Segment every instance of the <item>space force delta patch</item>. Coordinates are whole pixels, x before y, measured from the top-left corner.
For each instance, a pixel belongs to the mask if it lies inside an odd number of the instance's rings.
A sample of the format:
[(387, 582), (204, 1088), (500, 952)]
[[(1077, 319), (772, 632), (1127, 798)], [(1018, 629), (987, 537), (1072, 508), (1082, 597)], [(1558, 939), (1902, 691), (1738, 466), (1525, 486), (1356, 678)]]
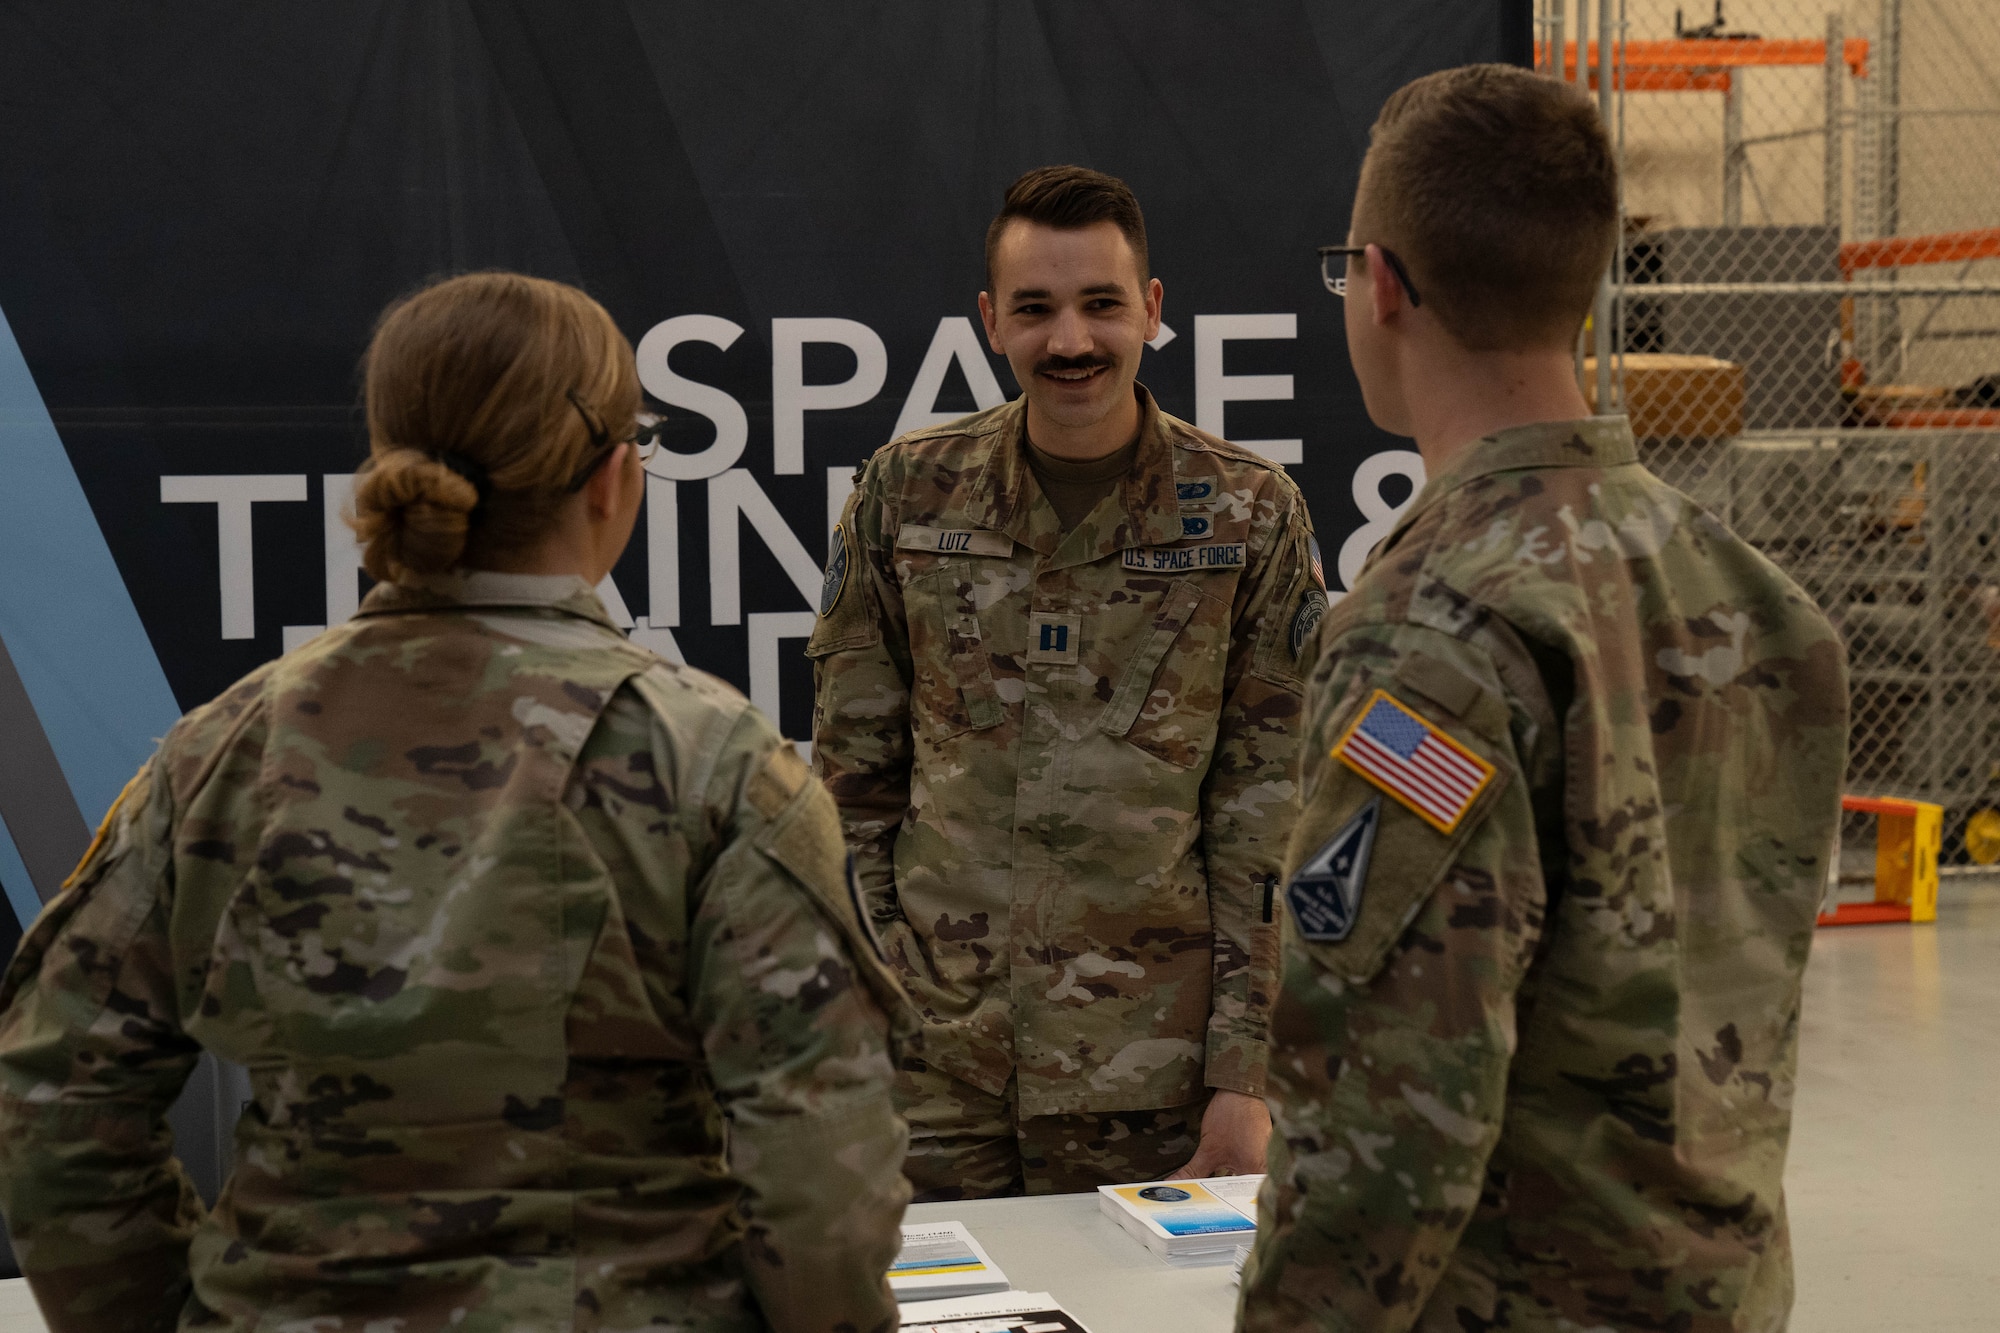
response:
[(844, 525), (837, 523), (830, 539), (828, 555), (824, 571), (819, 611), (821, 617), (827, 616), (838, 602), (846, 581), (848, 554)]
[(1496, 776), (1495, 767), (1433, 726), (1419, 714), (1378, 688), (1331, 753), (1376, 787), (1401, 803), (1440, 833), (1452, 834)]
[(1150, 572), (1174, 572), (1192, 570), (1243, 568), (1246, 563), (1246, 545), (1242, 543), (1211, 543), (1203, 545), (1179, 547), (1129, 548), (1122, 552), (1123, 567), (1128, 570)]
[(1285, 887), (1285, 898), (1301, 937), (1313, 943), (1340, 943), (1350, 935), (1358, 919), (1381, 810), (1381, 796), (1375, 796), (1331, 838), (1295, 874)]

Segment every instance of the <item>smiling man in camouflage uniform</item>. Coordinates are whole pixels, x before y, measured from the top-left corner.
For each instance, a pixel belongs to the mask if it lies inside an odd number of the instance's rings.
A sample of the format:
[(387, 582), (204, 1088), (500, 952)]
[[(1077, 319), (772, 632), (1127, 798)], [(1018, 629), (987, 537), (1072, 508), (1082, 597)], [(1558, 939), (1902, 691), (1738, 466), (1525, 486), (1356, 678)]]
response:
[(1612, 248), (1618, 214), (1614, 157), (1588, 98), (1517, 68), (1480, 66), (1428, 76), (1392, 96), (1376, 125), (1341, 266), (1351, 354), (1375, 422), (1417, 440), (1431, 479), (1319, 632), (1324, 646), (1309, 685), (1305, 807), (1287, 856), (1283, 982), (1272, 1021), (1273, 1152), (1240, 1308), (1245, 1330), (1775, 1332), (1785, 1324), (1792, 1283), (1782, 1188), (1803, 969), (1837, 825), (1846, 699), (1841, 645), (1814, 605), (1768, 561), (1639, 465), (1625, 419), (1586, 416), (1570, 352)]
[(809, 647), (817, 668), (816, 763), (844, 815), (876, 926), (927, 1019), (923, 1059), (905, 1062), (896, 1092), (913, 1130), (908, 1171), (922, 1198), (1071, 1190), (1182, 1171), (1199, 1175), (1261, 1170), (1269, 1122), (1261, 1100), (1273, 952), (1272, 899), (1281, 847), (1296, 809), (1296, 728), (1305, 634), (1324, 608), (1303, 502), (1280, 467), (1163, 414), (1134, 377), (1146, 341), (1158, 334), (1161, 284), (1149, 278), (1140, 210), (1123, 183), (1079, 167), (1033, 171), (1012, 186), (988, 237), (988, 290), (979, 297), (991, 346), (1007, 356), (1024, 392), (1014, 403), (894, 441), (869, 460), (833, 540), (820, 619)]

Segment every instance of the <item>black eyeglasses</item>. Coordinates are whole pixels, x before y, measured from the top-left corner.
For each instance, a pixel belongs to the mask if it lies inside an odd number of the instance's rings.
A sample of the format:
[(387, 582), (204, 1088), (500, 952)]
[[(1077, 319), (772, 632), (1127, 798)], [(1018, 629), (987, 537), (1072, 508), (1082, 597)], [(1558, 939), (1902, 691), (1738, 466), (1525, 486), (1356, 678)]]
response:
[(586, 425), (595, 455), (572, 480), (567, 489), (569, 494), (580, 490), (610, 455), (615, 444), (632, 443), (642, 466), (657, 452), (664, 423), (662, 418), (640, 424), (631, 437), (613, 442), (607, 428), (592, 414), (574, 389), (566, 391), (566, 396)]
[[(1331, 293), (1344, 299), (1347, 292), (1346, 263), (1349, 258), (1366, 256), (1366, 246), (1318, 246), (1323, 284)], [(1413, 307), (1421, 306), (1421, 298), (1400, 259), (1385, 247), (1377, 246), (1380, 252), (1406, 293)], [(1342, 270), (1338, 277), (1332, 272), (1331, 265), (1335, 257), (1340, 257)]]

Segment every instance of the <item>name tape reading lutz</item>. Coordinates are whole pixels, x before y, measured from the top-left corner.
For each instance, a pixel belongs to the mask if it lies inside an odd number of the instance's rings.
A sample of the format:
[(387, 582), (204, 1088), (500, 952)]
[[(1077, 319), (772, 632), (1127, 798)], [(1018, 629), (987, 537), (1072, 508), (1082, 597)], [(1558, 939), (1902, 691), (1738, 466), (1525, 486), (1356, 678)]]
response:
[(905, 523), (899, 531), (896, 545), (900, 549), (996, 556), (1010, 556), (1014, 548), (1014, 541), (1004, 534), (981, 529), (945, 529)]

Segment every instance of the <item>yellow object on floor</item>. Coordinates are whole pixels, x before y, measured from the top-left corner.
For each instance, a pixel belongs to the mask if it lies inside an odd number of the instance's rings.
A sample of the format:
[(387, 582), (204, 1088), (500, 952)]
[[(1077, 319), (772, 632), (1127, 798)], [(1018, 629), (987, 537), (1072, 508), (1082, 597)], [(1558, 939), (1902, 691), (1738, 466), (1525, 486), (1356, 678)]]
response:
[(1939, 857), (1942, 843), (1943, 808), (1937, 804), (1906, 799), (1844, 796), (1843, 809), (1877, 815), (1875, 894), (1871, 903), (1844, 903), (1817, 918), (1821, 926), (1907, 922), (1932, 922), (1936, 920)]

